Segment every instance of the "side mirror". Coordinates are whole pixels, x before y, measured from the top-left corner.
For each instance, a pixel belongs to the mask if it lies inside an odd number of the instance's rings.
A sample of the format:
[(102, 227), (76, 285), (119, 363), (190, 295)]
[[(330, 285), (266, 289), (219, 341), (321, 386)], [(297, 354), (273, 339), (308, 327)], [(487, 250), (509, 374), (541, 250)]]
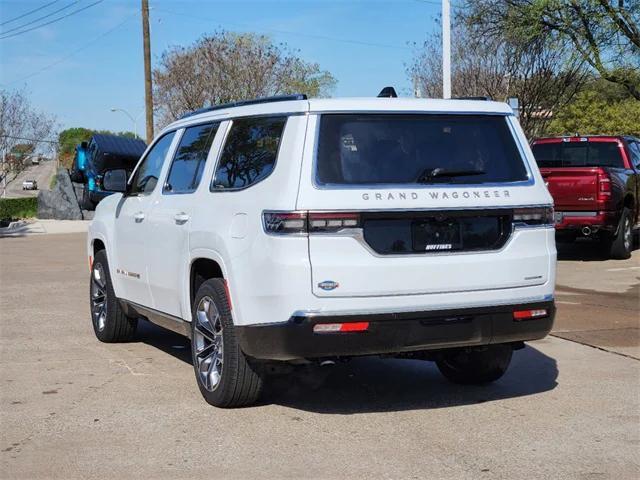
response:
[(125, 169), (116, 169), (112, 170), (108, 170), (104, 173), (103, 182), (102, 182), (104, 190), (108, 191), (117, 192), (126, 192), (127, 188), (127, 173)]

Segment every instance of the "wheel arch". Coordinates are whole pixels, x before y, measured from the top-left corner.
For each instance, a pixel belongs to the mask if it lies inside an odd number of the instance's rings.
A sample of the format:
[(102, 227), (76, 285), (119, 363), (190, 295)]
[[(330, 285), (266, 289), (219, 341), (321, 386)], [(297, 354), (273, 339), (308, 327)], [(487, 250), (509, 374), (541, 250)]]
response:
[(193, 252), (188, 271), (187, 285), (188, 286), (184, 300), (186, 305), (183, 311), (188, 312), (188, 317), (184, 319), (191, 321), (191, 309), (198, 289), (204, 281), (214, 278), (219, 278), (226, 281), (228, 278), (227, 272), (223, 260), (214, 252), (206, 251)]

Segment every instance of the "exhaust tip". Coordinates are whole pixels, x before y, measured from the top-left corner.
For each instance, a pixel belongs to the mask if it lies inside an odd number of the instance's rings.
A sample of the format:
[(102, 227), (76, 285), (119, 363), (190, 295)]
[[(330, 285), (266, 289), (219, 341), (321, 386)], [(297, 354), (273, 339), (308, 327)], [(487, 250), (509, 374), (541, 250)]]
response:
[(582, 234), (586, 236), (589, 236), (592, 232), (591, 228), (587, 226), (586, 226), (582, 228)]

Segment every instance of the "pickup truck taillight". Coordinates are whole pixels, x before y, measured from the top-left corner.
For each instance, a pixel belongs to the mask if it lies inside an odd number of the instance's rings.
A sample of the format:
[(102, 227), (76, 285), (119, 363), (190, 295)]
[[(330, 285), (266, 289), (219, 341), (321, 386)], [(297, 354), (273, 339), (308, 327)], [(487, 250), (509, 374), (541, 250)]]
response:
[(599, 170), (597, 177), (598, 185), (597, 192), (598, 200), (605, 201), (610, 199), (612, 194), (611, 189), (611, 180), (608, 174), (603, 170)]
[(359, 213), (349, 212), (289, 212), (265, 211), (263, 214), (263, 224), (266, 233), (273, 234), (292, 234), (323, 233), (336, 232), (344, 229), (353, 228), (359, 228), (361, 225)]

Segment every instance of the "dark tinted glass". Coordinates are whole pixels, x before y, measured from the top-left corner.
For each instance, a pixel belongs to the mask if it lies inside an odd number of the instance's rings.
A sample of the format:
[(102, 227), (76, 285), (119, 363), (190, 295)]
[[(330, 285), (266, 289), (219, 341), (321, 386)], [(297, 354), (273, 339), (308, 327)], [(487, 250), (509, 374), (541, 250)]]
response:
[(532, 149), (538, 166), (543, 168), (564, 167), (581, 167), (594, 166), (623, 167), (623, 162), (617, 142), (559, 142), (557, 143), (543, 143), (533, 145)]
[(251, 118), (234, 120), (223, 150), (212, 184), (212, 188), (219, 189), (231, 188), (235, 189), (247, 187), (260, 181), (269, 175), (274, 167), (282, 134), (286, 121), (286, 117), (266, 117), (262, 118)]
[(319, 184), (388, 184), (435, 183), (476, 184), (491, 182), (507, 182), (527, 180), (527, 173), (523, 161), (504, 117), (487, 115), (381, 114), (329, 114), (322, 116), (317, 161), (316, 179)]
[(175, 132), (170, 132), (159, 139), (154, 145), (142, 161), (135, 173), (131, 181), (131, 187), (130, 191), (132, 194), (149, 193), (153, 191), (156, 185), (165, 159), (175, 134)]
[(181, 139), (172, 163), (170, 169), (164, 188), (164, 192), (179, 193), (185, 193), (195, 191), (200, 182), (209, 151), (219, 124), (212, 124), (200, 125), (192, 127), (186, 129)]
[(629, 147), (631, 154), (631, 160), (633, 165), (637, 167), (640, 167), (640, 142), (629, 142)]

